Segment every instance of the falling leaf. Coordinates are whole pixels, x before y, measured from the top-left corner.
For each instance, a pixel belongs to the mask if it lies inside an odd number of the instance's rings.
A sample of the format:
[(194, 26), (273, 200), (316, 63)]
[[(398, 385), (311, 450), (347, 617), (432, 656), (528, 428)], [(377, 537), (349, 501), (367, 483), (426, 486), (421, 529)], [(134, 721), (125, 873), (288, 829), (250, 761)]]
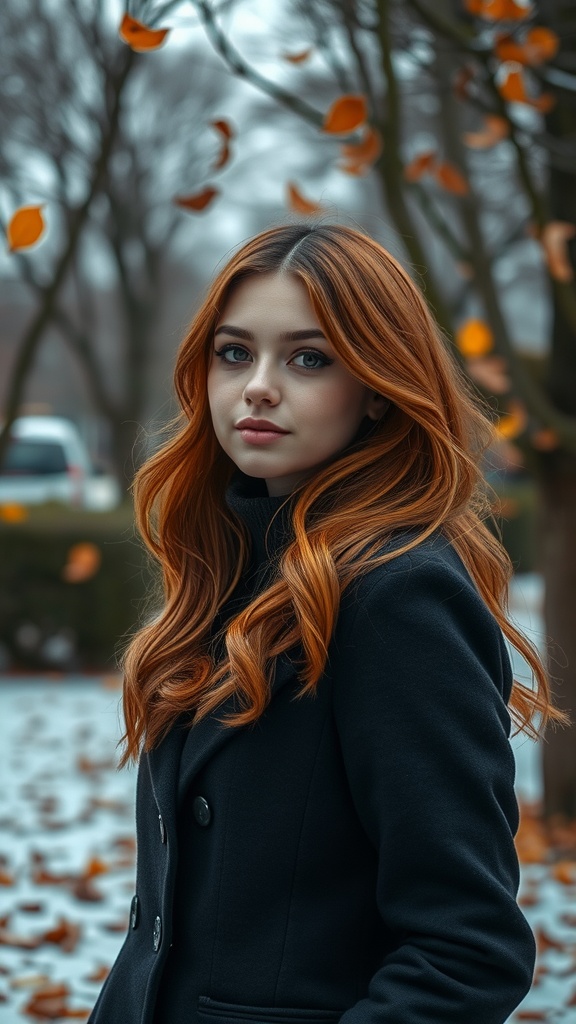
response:
[(219, 119), (211, 122), (211, 126), (223, 136), (225, 140), (229, 141), (236, 135), (228, 120), (223, 119)]
[(213, 166), (213, 170), (218, 170), (225, 166), (229, 161), (231, 153), (229, 142), (234, 137), (234, 133), (228, 121), (222, 119), (211, 122), (212, 127), (222, 136), (222, 146), (217, 159)]
[(463, 355), (468, 358), (477, 358), (485, 355), (493, 348), (494, 340), (492, 331), (488, 324), (483, 321), (476, 319), (469, 319), (458, 328), (455, 336), (455, 340), (458, 348)]
[(155, 30), (148, 27), (128, 14), (124, 14), (119, 31), (120, 36), (131, 48), (137, 52), (145, 52), (157, 49), (163, 44), (167, 35), (170, 30), (166, 29)]
[(282, 59), (294, 64), (300, 64), (309, 59), (313, 51), (312, 46), (306, 49), (293, 54), (287, 53), (282, 53)]
[(356, 144), (349, 144), (343, 145), (341, 150), (343, 161), (338, 167), (347, 174), (364, 174), (369, 171), (382, 152), (383, 145), (382, 138), (379, 132), (371, 126), (366, 126), (362, 140)]
[(360, 127), (366, 122), (368, 114), (366, 100), (363, 95), (344, 95), (334, 102), (326, 114), (323, 124), (323, 131), (332, 134), (339, 134), (352, 131)]
[(524, 6), (516, 3), (512, 0), (465, 0), (465, 6), (469, 13), (488, 20), (498, 21), (501, 20), (523, 20), (529, 16), (532, 12), (532, 7), (528, 5)]
[(425, 151), (412, 159), (412, 161), (404, 167), (404, 177), (406, 181), (413, 182), (419, 181), (424, 174), (431, 171), (435, 167), (437, 158), (435, 151)]
[(464, 141), (469, 148), (480, 149), (484, 149), (491, 148), (510, 134), (510, 124), (507, 119), (498, 115), (491, 115), (485, 115), (483, 122), (483, 126), (479, 131), (465, 133), (464, 137)]
[(184, 209), (196, 212), (203, 211), (219, 194), (219, 190), (207, 185), (202, 191), (186, 197), (175, 197), (173, 200), (174, 204)]
[(576, 225), (561, 221), (551, 221), (544, 225), (540, 233), (540, 240), (550, 275), (556, 280), (565, 283), (570, 282), (574, 277), (574, 270), (570, 258), (568, 247), (568, 243), (576, 234)]
[(507, 412), (502, 415), (496, 425), (496, 432), (498, 436), (509, 440), (517, 437), (524, 431), (527, 421), (527, 414), (524, 405), (516, 400), (511, 401)]
[(43, 205), (32, 205), (19, 208), (13, 215), (7, 227), (8, 250), (14, 252), (31, 247), (41, 238), (45, 229), (45, 224), (42, 213)]
[(289, 207), (293, 212), (304, 215), (313, 215), (323, 211), (322, 205), (305, 198), (297, 186), (293, 183), (289, 182), (287, 185), (288, 203)]
[(501, 61), (512, 61), (529, 66), (537, 66), (554, 57), (558, 50), (560, 42), (558, 35), (554, 31), (542, 26), (535, 26), (528, 31), (523, 41), (519, 42), (512, 36), (508, 34), (498, 37), (495, 47), (495, 52)]
[(496, 395), (507, 394), (511, 387), (511, 381), (508, 372), (508, 366), (506, 360), (499, 356), (494, 355), (489, 357), (470, 358), (467, 362), (466, 369), (471, 378), (489, 392)]
[(467, 194), (470, 189), (469, 184), (459, 169), (451, 163), (444, 161), (437, 165), (434, 172), (437, 180), (442, 186), (446, 190), (454, 194), (461, 195)]
[(532, 445), (536, 450), (546, 452), (556, 450), (559, 446), (559, 437), (555, 430), (548, 428), (544, 428), (531, 434), (530, 439)]
[(550, 112), (555, 103), (555, 97), (550, 93), (543, 93), (536, 97), (531, 97), (526, 90), (526, 83), (522, 68), (514, 62), (508, 62), (502, 65), (504, 76), (498, 85), (498, 90), (503, 99), (509, 102), (517, 102), (527, 104), (544, 113)]
[(100, 549), (94, 544), (90, 542), (82, 542), (72, 546), (68, 552), (66, 565), (62, 569), (62, 577), (66, 582), (73, 583), (83, 582), (93, 577), (98, 571), (101, 565), (102, 557)]
[(218, 157), (213, 165), (213, 170), (218, 170), (225, 166), (228, 162), (230, 158), (231, 152), (229, 144), (225, 141), (222, 146)]
[(527, 102), (528, 98), (526, 91), (524, 75), (521, 68), (516, 69), (513, 63), (505, 65), (505, 75), (498, 88), (501, 95), (507, 102)]

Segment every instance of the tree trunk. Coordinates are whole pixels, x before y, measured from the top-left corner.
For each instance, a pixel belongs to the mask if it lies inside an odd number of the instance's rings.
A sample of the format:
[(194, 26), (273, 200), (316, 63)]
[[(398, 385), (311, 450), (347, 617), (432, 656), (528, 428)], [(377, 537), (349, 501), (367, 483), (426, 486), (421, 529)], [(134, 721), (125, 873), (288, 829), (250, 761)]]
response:
[[(552, 457), (540, 481), (541, 522), (540, 552), (545, 589), (544, 618), (548, 651), (548, 663), (556, 704), (570, 715), (576, 725), (576, 610), (574, 604), (576, 589), (576, 461), (565, 455)], [(557, 816), (576, 821), (576, 737), (574, 724), (568, 728), (556, 728), (549, 730), (543, 745), (544, 800), (544, 817), (550, 821)]]

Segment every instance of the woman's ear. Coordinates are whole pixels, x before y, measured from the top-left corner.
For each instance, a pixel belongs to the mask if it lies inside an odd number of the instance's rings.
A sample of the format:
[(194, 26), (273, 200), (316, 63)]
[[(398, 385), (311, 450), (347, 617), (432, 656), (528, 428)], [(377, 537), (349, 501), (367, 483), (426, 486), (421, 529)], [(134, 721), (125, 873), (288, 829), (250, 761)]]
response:
[(368, 407), (366, 413), (370, 418), (376, 421), (382, 417), (390, 405), (390, 401), (383, 396), (373, 392), (370, 397)]

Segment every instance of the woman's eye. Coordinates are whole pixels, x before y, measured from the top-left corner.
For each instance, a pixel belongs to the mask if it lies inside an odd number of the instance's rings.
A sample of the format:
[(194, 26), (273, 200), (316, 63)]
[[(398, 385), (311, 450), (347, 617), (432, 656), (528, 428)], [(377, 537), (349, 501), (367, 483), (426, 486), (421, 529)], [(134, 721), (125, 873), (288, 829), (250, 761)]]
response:
[(215, 351), (215, 355), (221, 359), (225, 362), (230, 363), (241, 362), (246, 360), (227, 359), (226, 357), (228, 353), (233, 353), (240, 352), (246, 354), (246, 350), (240, 346), (232, 345), (228, 345), (220, 349)]
[(318, 370), (322, 367), (327, 367), (332, 360), (320, 352), (299, 352), (292, 360), (297, 367), (301, 367), (305, 370)]

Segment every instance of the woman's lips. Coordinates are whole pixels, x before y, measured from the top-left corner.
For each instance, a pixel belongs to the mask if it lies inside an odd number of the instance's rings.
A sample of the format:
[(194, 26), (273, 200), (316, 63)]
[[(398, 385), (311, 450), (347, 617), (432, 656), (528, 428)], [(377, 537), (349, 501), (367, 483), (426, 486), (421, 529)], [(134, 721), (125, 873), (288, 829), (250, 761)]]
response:
[(274, 431), (266, 429), (258, 430), (250, 428), (241, 428), (239, 432), (243, 440), (249, 444), (260, 445), (265, 445), (273, 442), (287, 435), (284, 432)]

